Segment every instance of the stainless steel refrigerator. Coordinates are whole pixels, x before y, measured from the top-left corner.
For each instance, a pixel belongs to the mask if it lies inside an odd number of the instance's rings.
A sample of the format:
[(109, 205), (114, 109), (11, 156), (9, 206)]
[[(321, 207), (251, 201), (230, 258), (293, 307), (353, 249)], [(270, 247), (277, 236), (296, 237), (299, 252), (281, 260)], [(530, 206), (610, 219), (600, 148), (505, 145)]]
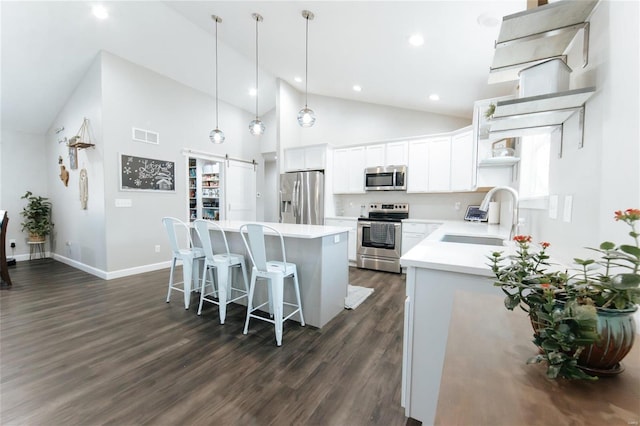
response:
[(308, 171), (304, 172), (291, 172), (280, 175), (280, 223), (288, 223), (324, 225), (324, 176), (322, 172), (318, 171)]

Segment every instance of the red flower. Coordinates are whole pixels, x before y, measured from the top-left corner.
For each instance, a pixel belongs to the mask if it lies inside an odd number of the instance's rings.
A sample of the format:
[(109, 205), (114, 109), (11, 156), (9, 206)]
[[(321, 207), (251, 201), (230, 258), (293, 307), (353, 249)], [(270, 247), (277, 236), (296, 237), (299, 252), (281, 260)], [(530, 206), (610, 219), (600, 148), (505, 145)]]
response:
[(525, 235), (518, 235), (514, 236), (513, 240), (519, 243), (527, 243), (532, 241), (531, 236)]
[(630, 209), (626, 209), (623, 213), (621, 210), (615, 211), (615, 215), (614, 219), (617, 221), (622, 220), (626, 222), (633, 222), (639, 220), (640, 220), (640, 209), (634, 209), (628, 208)]
[(545, 249), (549, 247), (550, 245), (550, 243), (546, 242), (542, 242), (540, 243), (543, 249)]
[(549, 283), (544, 283), (540, 284), (543, 289), (549, 289), (551, 287)]

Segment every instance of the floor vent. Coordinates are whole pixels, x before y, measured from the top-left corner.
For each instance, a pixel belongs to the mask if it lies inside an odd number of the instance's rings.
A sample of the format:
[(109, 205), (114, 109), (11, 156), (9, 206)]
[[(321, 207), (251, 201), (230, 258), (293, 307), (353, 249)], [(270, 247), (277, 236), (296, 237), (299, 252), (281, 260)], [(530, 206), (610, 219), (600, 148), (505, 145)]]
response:
[(136, 141), (154, 144), (159, 144), (159, 133), (147, 130), (137, 128), (133, 127), (132, 130), (132, 138)]

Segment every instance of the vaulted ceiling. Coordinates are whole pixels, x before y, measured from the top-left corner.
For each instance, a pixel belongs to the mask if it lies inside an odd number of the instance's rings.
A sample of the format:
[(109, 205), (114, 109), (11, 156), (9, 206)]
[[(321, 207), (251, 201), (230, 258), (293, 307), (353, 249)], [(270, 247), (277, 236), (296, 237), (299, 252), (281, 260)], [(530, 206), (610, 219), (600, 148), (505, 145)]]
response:
[[(526, 9), (526, 0), (472, 1), (249, 1), (102, 2), (110, 14), (107, 20), (97, 20), (90, 11), (97, 2), (0, 2), (2, 47), (1, 69), (2, 125), (10, 129), (38, 133), (46, 131), (100, 50), (105, 50), (206, 93), (214, 94), (214, 23), (210, 15), (218, 15), (224, 20), (219, 25), (219, 96), (223, 100), (250, 112), (255, 110), (255, 98), (248, 93), (255, 85), (255, 23), (250, 14), (258, 11), (265, 19), (259, 24), (260, 114), (275, 106), (276, 79), (280, 78), (304, 92), (304, 82), (295, 82), (295, 76), (305, 78), (305, 21), (300, 13), (306, 8), (316, 15), (309, 23), (309, 64), (308, 87), (309, 93), (470, 118), (474, 100), (512, 93), (516, 82), (488, 85), (487, 78), (501, 17)], [(407, 39), (414, 33), (421, 33), (426, 41), (419, 47), (410, 46)], [(440, 101), (429, 100), (429, 94), (439, 94)], [(354, 84), (363, 87), (359, 93), (353, 90)]]

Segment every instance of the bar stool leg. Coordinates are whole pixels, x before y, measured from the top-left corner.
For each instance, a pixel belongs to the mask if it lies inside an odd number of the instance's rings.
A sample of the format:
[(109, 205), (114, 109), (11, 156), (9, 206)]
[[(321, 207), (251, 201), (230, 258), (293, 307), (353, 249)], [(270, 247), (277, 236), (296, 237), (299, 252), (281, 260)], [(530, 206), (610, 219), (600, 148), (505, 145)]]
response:
[(272, 285), (273, 303), (274, 315), (275, 331), (277, 346), (282, 346), (283, 322), (283, 294), (284, 278), (282, 274), (278, 274), (278, 276), (271, 278)]
[(256, 276), (255, 273), (252, 273), (251, 282), (249, 288), (249, 292), (247, 304), (247, 315), (244, 329), (243, 334), (247, 334), (248, 332), (248, 328), (251, 312), (252, 314), (253, 306), (253, 299), (255, 287), (256, 280)]
[(301, 300), (299, 286), (297, 274), (297, 271), (294, 271), (293, 278), (294, 282), (295, 290), (298, 306), (301, 323), (302, 326), (305, 326), (305, 323), (303, 315)]

